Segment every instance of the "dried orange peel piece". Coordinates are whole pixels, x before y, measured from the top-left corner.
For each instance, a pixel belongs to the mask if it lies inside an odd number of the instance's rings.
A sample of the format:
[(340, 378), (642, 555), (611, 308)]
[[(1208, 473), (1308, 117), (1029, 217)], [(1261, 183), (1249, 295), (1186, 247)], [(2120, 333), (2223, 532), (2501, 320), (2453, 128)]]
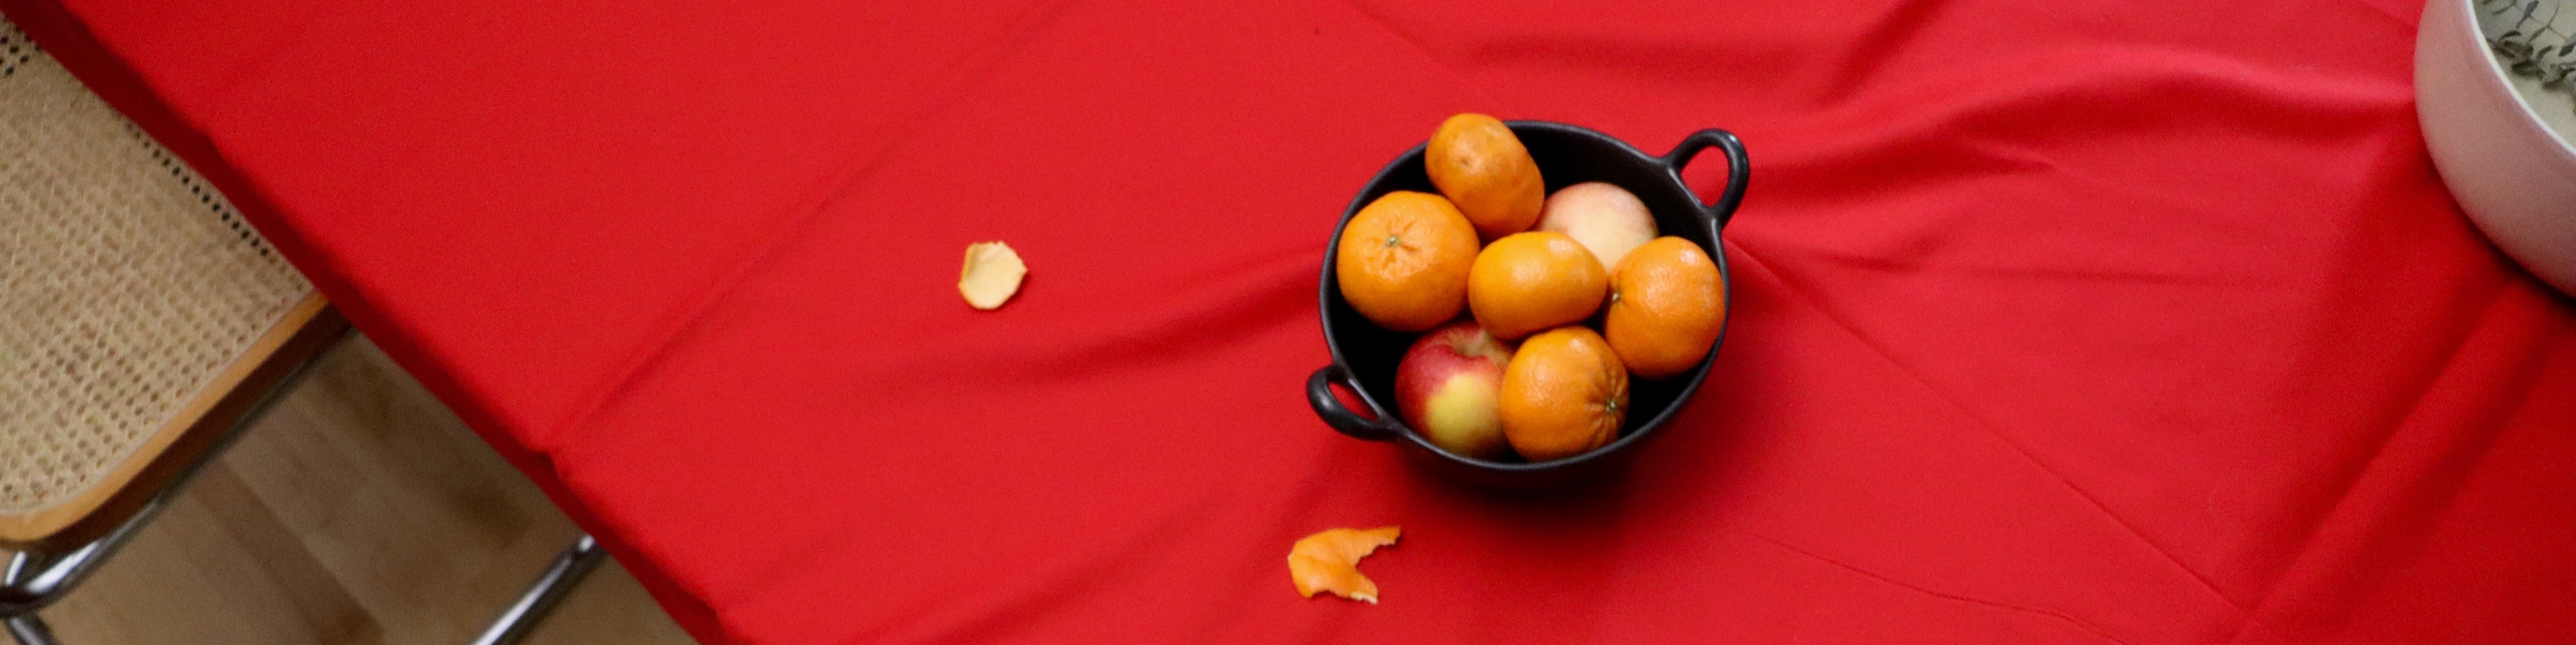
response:
[(969, 305), (980, 310), (991, 310), (999, 307), (1017, 292), (1028, 269), (1019, 256), (1006, 243), (994, 241), (969, 244), (967, 248), (959, 286), (962, 295)]
[(1287, 559), (1292, 578), (1299, 593), (1308, 598), (1324, 590), (1345, 598), (1374, 604), (1379, 600), (1376, 584), (1355, 569), (1357, 561), (1371, 554), (1379, 547), (1394, 544), (1400, 536), (1400, 527), (1389, 526), (1372, 529), (1333, 528), (1305, 537), (1294, 544)]

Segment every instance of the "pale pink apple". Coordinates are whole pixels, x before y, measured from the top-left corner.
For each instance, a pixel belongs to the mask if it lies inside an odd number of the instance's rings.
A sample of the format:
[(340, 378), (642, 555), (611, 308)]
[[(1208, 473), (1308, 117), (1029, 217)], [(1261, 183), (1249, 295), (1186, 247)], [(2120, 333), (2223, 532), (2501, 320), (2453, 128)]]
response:
[(1587, 182), (1564, 187), (1546, 199), (1537, 230), (1558, 232), (1568, 235), (1586, 247), (1603, 265), (1605, 270), (1614, 267), (1630, 251), (1657, 237), (1659, 232), (1650, 210), (1632, 193), (1615, 185), (1602, 182)]
[(1474, 321), (1459, 321), (1431, 330), (1416, 340), (1400, 360), (1394, 383), (1396, 403), (1406, 423), (1436, 446), (1458, 455), (1492, 459), (1510, 454), (1501, 424), (1498, 395), (1504, 367), (1512, 356), (1513, 347), (1487, 333)]

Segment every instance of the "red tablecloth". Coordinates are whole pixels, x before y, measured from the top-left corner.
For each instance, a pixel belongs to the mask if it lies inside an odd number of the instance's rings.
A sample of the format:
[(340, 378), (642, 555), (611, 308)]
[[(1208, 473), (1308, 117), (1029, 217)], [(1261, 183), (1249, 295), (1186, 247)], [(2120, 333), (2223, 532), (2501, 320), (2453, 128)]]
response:
[[(2420, 5), (2402, 0), (2165, 3), (1958, 1), (1564, 3), (853, 1), (735, 3), (6, 0), (11, 17), (222, 184), (355, 321), (609, 542), (707, 642), (1667, 642), (2570, 643), (2576, 634), (2576, 306), (2510, 265), (2460, 216), (2428, 164), (2410, 102), (2410, 50)], [(1411, 469), (1387, 446), (1342, 439), (1313, 419), (1297, 390), (1325, 357), (1314, 312), (1317, 273), (1334, 219), (1370, 173), (1455, 111), (1588, 124), (1656, 153), (1703, 126), (1735, 130), (1753, 150), (1754, 184), (1727, 236), (1737, 300), (1727, 344), (1701, 394), (1634, 468), (1596, 488), (1536, 500), (1465, 492)], [(1385, 604), (1296, 598), (1283, 566), (1289, 542), (1322, 527), (1402, 524), (1405, 541), (1366, 562)], [(952, 288), (965, 243), (1007, 239), (1033, 266), (1026, 291), (998, 313), (969, 311)], [(1704, 161), (1687, 176), (1710, 187), (1723, 165)]]

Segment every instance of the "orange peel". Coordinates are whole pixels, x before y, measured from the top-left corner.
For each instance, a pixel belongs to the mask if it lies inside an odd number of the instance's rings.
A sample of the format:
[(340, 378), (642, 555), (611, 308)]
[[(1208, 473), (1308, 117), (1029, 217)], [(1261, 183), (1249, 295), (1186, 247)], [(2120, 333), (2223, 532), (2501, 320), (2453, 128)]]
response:
[(1328, 592), (1347, 599), (1375, 604), (1378, 600), (1378, 586), (1355, 569), (1357, 561), (1371, 554), (1379, 547), (1395, 544), (1401, 533), (1400, 527), (1388, 526), (1372, 529), (1332, 528), (1300, 539), (1293, 546), (1287, 559), (1293, 582), (1301, 595), (1311, 599), (1317, 592)]
[(967, 248), (959, 286), (959, 290), (969, 305), (979, 310), (992, 310), (999, 307), (1017, 292), (1028, 269), (1018, 255), (1005, 243), (999, 241), (971, 243)]

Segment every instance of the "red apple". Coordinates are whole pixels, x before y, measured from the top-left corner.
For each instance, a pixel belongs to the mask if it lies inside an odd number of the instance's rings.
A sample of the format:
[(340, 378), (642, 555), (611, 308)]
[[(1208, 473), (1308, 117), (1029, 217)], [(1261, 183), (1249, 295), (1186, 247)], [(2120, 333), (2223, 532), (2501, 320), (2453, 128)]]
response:
[(1612, 268), (1630, 251), (1657, 237), (1658, 228), (1650, 210), (1632, 193), (1615, 185), (1601, 182), (1586, 182), (1562, 188), (1546, 199), (1537, 230), (1564, 233), (1581, 243), (1603, 264), (1605, 270)]
[(1501, 424), (1498, 395), (1504, 368), (1514, 350), (1472, 321), (1459, 321), (1428, 331), (1414, 342), (1399, 362), (1394, 384), (1396, 401), (1405, 422), (1436, 446), (1458, 455), (1492, 459), (1510, 454)]

